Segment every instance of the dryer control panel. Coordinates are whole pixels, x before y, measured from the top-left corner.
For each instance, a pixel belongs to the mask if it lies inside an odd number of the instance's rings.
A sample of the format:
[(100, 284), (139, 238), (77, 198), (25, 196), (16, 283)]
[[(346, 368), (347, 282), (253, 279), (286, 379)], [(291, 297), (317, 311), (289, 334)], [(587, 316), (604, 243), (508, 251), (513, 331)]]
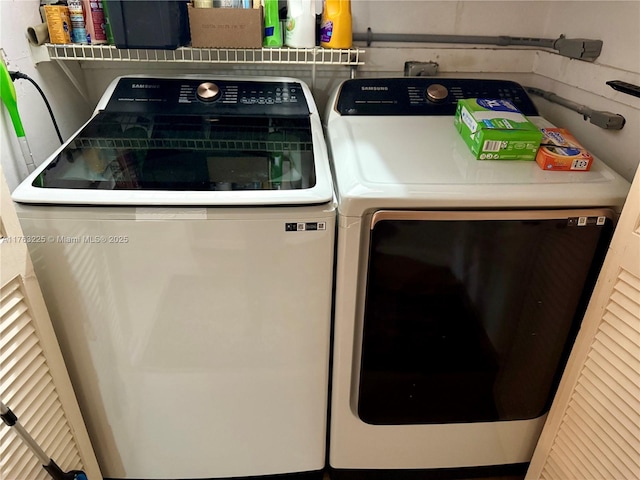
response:
[(161, 113), (168, 115), (210, 115), (260, 117), (299, 116), (309, 116), (310, 112), (300, 83), (290, 82), (267, 82), (197, 79), (141, 78), (125, 77), (119, 81), (104, 111), (111, 112), (147, 114)]
[(378, 115), (397, 116), (418, 115), (426, 116), (441, 115), (454, 115), (458, 100), (464, 98), (496, 98), (509, 100), (525, 115), (538, 115), (537, 109), (522, 86), (513, 81), (468, 79), (408, 77), (404, 78), (374, 79), (356, 79), (345, 81), (342, 86), (337, 101), (336, 109), (342, 115), (364, 115), (373, 116)]

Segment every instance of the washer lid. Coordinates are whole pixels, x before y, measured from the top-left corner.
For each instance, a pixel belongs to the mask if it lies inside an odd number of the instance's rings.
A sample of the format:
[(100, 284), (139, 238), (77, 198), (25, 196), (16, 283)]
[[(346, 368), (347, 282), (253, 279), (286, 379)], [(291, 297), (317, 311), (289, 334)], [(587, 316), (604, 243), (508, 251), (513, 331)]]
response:
[(111, 111), (98, 112), (81, 130), (42, 167), (14, 192), (14, 200), (31, 203), (139, 205), (157, 204), (194, 205), (264, 205), (313, 204), (329, 202), (333, 196), (330, 173), (319, 119), (308, 115), (271, 117), (206, 114), (181, 114), (145, 111), (135, 112)]
[[(331, 115), (327, 125), (327, 139), (331, 149), (338, 195), (340, 213), (347, 215), (358, 215), (369, 209), (384, 208), (455, 208), (463, 206), (467, 208), (515, 208), (573, 206), (622, 206), (629, 187), (627, 182), (601, 162), (595, 161), (590, 172), (545, 172), (533, 161), (520, 161), (476, 160), (456, 130), (451, 116), (419, 116), (405, 117), (347, 116)], [(539, 127), (552, 126), (540, 117), (528, 117)]]

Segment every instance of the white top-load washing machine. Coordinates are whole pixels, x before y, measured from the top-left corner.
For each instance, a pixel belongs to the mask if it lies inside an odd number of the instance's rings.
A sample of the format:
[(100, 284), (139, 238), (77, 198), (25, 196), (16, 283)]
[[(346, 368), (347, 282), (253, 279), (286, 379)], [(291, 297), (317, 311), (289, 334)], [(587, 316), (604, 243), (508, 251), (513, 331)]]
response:
[(325, 130), (338, 198), (338, 222), (334, 354), (333, 359), (329, 462), (335, 478), (432, 478), (469, 478), (479, 469), (486, 474), (523, 473), (530, 459), (604, 255), (616, 219), (630, 185), (597, 159), (589, 171), (565, 172), (544, 171), (533, 161), (475, 160), (454, 126), (454, 113), (459, 98), (507, 98), (538, 126), (548, 126), (519, 84), (503, 81), (439, 78), (401, 78), (395, 79), (357, 79), (344, 82), (329, 100)]
[(136, 77), (117, 78), (106, 90), (91, 119), (12, 193), (38, 276), (103, 475), (108, 478), (155, 479), (243, 477), (282, 474), (306, 478), (319, 477), (325, 463), (327, 395), (335, 219), (335, 205), (331, 175), (319, 116), (308, 86), (292, 78)]

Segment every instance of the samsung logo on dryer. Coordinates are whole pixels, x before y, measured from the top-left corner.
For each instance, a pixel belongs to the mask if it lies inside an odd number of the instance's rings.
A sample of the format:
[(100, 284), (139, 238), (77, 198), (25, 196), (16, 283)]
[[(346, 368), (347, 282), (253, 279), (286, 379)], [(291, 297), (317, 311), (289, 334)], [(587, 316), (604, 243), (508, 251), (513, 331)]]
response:
[(147, 84), (135, 83), (131, 85), (133, 89), (159, 89), (160, 87), (160, 85), (154, 84)]
[(388, 91), (390, 87), (386, 86), (361, 86), (361, 90), (364, 91)]

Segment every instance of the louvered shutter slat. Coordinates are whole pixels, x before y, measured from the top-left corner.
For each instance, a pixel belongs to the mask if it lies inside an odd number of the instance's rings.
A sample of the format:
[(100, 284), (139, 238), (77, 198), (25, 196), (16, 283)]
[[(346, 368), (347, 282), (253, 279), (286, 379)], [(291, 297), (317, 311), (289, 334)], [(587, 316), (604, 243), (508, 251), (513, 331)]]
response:
[[(19, 276), (0, 289), (0, 331), (2, 335), (0, 342), (0, 361), (2, 365), (2, 375), (0, 379), (0, 396), (16, 414), (24, 427), (46, 453), (54, 459), (65, 470), (82, 468), (78, 451), (59, 399), (37, 335)], [(48, 475), (32, 452), (13, 431), (3, 432), (1, 445), (2, 457), (0, 464), (0, 478), (23, 480), (46, 480)]]
[(577, 374), (574, 386), (541, 470), (540, 479), (545, 480), (589, 479), (598, 480), (637, 480), (640, 476), (640, 278), (622, 268), (618, 273), (610, 296), (598, 324), (594, 326), (592, 340), (585, 350), (584, 362)]

